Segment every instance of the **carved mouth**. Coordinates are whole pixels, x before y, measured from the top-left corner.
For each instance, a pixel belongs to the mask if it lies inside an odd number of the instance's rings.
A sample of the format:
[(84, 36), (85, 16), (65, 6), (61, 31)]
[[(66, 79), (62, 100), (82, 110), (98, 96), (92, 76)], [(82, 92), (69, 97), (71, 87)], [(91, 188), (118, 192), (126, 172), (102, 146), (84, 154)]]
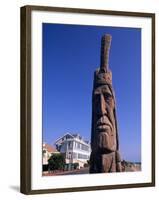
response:
[(101, 131), (108, 132), (113, 131), (113, 127), (110, 121), (107, 116), (103, 116), (97, 120), (96, 125), (96, 129), (101, 132)]
[(96, 128), (97, 128), (98, 131), (110, 131), (111, 130), (112, 132), (112, 126), (110, 124), (104, 123), (98, 123)]

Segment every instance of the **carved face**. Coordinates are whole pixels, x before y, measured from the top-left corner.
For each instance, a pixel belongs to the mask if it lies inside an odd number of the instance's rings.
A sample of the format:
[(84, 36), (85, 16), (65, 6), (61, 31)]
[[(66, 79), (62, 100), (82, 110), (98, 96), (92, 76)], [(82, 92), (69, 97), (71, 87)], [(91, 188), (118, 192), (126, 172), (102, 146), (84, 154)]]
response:
[(110, 151), (112, 151), (111, 152), (116, 150), (116, 129), (114, 112), (115, 106), (115, 101), (111, 90), (109, 86), (107, 85), (103, 85), (94, 89), (93, 94), (93, 119), (94, 117), (93, 129), (96, 143), (96, 147), (105, 152)]

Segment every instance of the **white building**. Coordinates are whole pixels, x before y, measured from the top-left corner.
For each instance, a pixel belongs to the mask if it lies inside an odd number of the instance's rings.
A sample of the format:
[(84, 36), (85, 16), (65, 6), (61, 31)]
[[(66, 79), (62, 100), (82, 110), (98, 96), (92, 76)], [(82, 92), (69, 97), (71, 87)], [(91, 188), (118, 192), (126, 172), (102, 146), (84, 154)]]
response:
[(43, 160), (43, 165), (48, 165), (48, 159), (54, 154), (59, 153), (54, 147), (48, 144), (44, 143), (43, 144), (43, 156), (42, 154)]
[(55, 144), (57, 149), (61, 153), (65, 156), (65, 160), (67, 164), (72, 163), (77, 163), (79, 164), (79, 168), (84, 167), (84, 164), (90, 159), (90, 155), (91, 151), (90, 144), (88, 141), (83, 140), (83, 138), (78, 134), (74, 134), (66, 133), (65, 135), (56, 140)]

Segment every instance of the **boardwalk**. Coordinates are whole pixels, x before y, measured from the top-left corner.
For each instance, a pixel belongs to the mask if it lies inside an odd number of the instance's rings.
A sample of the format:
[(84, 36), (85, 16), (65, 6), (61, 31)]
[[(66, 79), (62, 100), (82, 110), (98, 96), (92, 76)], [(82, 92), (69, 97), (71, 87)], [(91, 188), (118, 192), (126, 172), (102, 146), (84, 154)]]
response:
[(50, 176), (65, 175), (72, 175), (76, 174), (74, 175), (81, 174), (88, 174), (89, 172), (89, 168), (83, 168), (79, 169), (70, 171), (66, 171), (54, 172), (55, 173), (51, 172), (53, 173), (44, 172), (43, 175), (44, 176)]

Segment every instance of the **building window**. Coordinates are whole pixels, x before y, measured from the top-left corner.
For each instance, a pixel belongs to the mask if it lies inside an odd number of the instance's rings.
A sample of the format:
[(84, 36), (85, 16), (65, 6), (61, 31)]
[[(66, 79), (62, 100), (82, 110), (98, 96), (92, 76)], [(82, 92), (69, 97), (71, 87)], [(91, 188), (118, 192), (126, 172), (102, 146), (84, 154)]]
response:
[(82, 150), (87, 151), (89, 150), (88, 146), (87, 146), (83, 144), (82, 145)]
[(76, 142), (74, 142), (74, 148), (78, 148), (78, 143)]
[(66, 143), (65, 142), (63, 143), (62, 144), (59, 149), (61, 153), (62, 152), (65, 152), (66, 150)]
[(80, 143), (77, 143), (77, 148), (80, 149)]
[(73, 147), (73, 143), (74, 142), (70, 141), (68, 143), (68, 149), (72, 149)]
[(77, 153), (73, 152), (73, 159), (77, 159)]
[(82, 154), (78, 154), (78, 158), (81, 159), (88, 159), (90, 157), (88, 155)]
[(67, 159), (72, 159), (72, 152), (68, 152), (67, 157)]

